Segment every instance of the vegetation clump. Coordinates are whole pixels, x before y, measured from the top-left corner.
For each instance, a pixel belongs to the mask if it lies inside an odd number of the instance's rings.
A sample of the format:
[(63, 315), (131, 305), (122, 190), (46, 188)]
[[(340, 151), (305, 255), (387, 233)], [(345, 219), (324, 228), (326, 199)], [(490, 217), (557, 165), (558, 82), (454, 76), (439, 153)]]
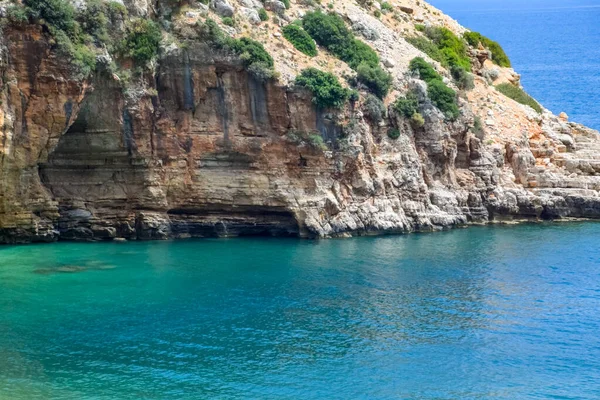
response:
[(357, 81), (361, 83), (369, 89), (374, 94), (381, 98), (385, 98), (391, 88), (392, 82), (392, 78), (390, 74), (383, 70), (378, 66), (374, 67), (364, 63), (359, 65), (356, 71), (357, 73)]
[(111, 29), (117, 18), (123, 19), (127, 13), (126, 9), (120, 4), (113, 2), (103, 2), (99, 0), (89, 0), (82, 9), (76, 10), (68, 0), (25, 0), (20, 4), (16, 3), (7, 8), (7, 16), (10, 22), (21, 24), (31, 22), (44, 25), (52, 37), (58, 53), (70, 62), (77, 70), (81, 76), (88, 77), (96, 68), (96, 55), (102, 47), (110, 51), (114, 51), (120, 31)]
[(395, 111), (406, 118), (411, 118), (414, 114), (419, 112), (419, 104), (417, 96), (413, 91), (409, 91), (404, 97), (400, 97), (394, 102), (393, 107)]
[(261, 8), (258, 12), (259, 17), (261, 21), (267, 21), (269, 20), (269, 16), (265, 9), (263, 8)]
[(539, 113), (542, 113), (543, 109), (539, 103), (522, 89), (518, 87), (508, 83), (502, 83), (504, 84), (497, 85), (496, 88), (499, 92), (512, 99), (522, 104), (529, 106)]
[(480, 44), (485, 48), (489, 50), (492, 54), (492, 61), (496, 64), (501, 67), (511, 67), (511, 62), (507, 55), (499, 43), (488, 38), (477, 32), (465, 32), (463, 37), (471, 46), (476, 47)]
[(471, 69), (471, 61), (468, 54), (468, 48), (466, 42), (461, 38), (457, 36), (451, 31), (444, 27), (428, 27), (422, 26), (416, 30), (423, 31), (424, 36), (410, 37), (405, 39), (410, 43), (433, 59), (439, 62), (446, 68), (454, 66), (461, 67), (468, 71)]
[(162, 37), (160, 27), (153, 21), (145, 19), (137, 19), (132, 21), (127, 28), (127, 33), (121, 45), (121, 52), (125, 55), (132, 58), (135, 62), (141, 65), (145, 64), (151, 60), (157, 55)]
[(400, 131), (396, 128), (390, 128), (387, 133), (387, 135), (390, 139), (395, 140), (397, 140), (400, 136)]
[(419, 102), (417, 96), (414, 91), (410, 91), (403, 97), (399, 97), (394, 103), (392, 107), (397, 113), (405, 118), (409, 119), (412, 126), (418, 128), (424, 126), (425, 121), (422, 115), (419, 111)]
[(462, 68), (457, 66), (451, 67), (451, 74), (456, 84), (459, 89), (468, 91), (474, 89), (475, 85), (474, 84), (474, 79), (473, 75)]
[(322, 151), (326, 151), (328, 148), (321, 135), (318, 131), (308, 131), (310, 132), (291, 130), (286, 135), (288, 140), (293, 143), (298, 145), (302, 144), (306, 144), (315, 149)]
[(365, 116), (375, 123), (379, 123), (385, 118), (386, 114), (386, 108), (383, 102), (377, 97), (373, 95), (369, 94), (365, 99), (363, 105), (363, 109)]
[(386, 96), (392, 84), (392, 77), (380, 67), (378, 54), (370, 46), (355, 38), (354, 34), (347, 28), (342, 18), (336, 14), (330, 13), (326, 14), (320, 11), (308, 12), (303, 18), (302, 25), (305, 31), (318, 43), (346, 63), (357, 72), (356, 80), (378, 96), (382, 98)]
[(317, 49), (313, 39), (303, 28), (295, 24), (289, 24), (283, 28), (283, 35), (296, 49), (305, 54), (309, 56), (313, 57), (317, 55)]
[(329, 108), (339, 108), (343, 106), (348, 99), (350, 94), (348, 90), (342, 87), (336, 76), (330, 73), (324, 72), (314, 68), (309, 68), (304, 70), (297, 76), (295, 81), (296, 85), (309, 89), (313, 94), (313, 102), (317, 107), (322, 109)]
[(231, 53), (239, 57), (248, 71), (259, 80), (267, 80), (277, 78), (277, 74), (274, 68), (274, 62), (272, 56), (269, 54), (261, 43), (249, 38), (245, 37), (238, 39), (231, 38), (225, 35), (215, 21), (208, 19), (205, 23), (198, 25), (198, 32), (201, 40), (209, 44), (214, 48)]
[(355, 38), (353, 33), (347, 28), (342, 18), (336, 14), (330, 13), (326, 14), (320, 11), (308, 12), (303, 18), (302, 23), (304, 30), (320, 45), (348, 64), (351, 68), (355, 69), (360, 65), (364, 63), (370, 66), (375, 67), (379, 66), (379, 58), (376, 52), (363, 42)]
[(442, 78), (433, 68), (430, 64), (426, 62), (423, 58), (418, 57), (410, 61), (409, 67), (411, 71), (418, 74), (422, 80), (426, 81), (428, 88), (428, 96), (435, 106), (449, 119), (454, 120), (461, 114), (456, 100), (456, 92), (450, 88), (443, 82)]

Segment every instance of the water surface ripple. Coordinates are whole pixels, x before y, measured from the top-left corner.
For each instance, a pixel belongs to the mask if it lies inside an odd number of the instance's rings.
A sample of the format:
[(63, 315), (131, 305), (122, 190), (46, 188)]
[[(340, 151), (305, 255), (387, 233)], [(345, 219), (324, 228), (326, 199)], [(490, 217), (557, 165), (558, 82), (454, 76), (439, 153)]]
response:
[(480, 227), (433, 234), (320, 241), (253, 239), (87, 244), (66, 243), (0, 248), (0, 399), (386, 399), (600, 399), (600, 224), (588, 223), (506, 227)]

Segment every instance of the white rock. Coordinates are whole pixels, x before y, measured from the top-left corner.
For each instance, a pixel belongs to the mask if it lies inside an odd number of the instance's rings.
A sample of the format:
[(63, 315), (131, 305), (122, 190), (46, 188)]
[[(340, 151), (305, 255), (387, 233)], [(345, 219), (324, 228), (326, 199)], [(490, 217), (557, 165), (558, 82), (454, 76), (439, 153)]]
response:
[(388, 68), (394, 68), (396, 65), (395, 61), (391, 58), (385, 58), (383, 62), (384, 66), (386, 66)]
[(233, 6), (226, 0), (213, 0), (212, 5), (211, 3), (212, 8), (216, 11), (216, 13), (223, 17), (232, 17), (234, 14), (235, 10)]
[(276, 0), (271, 0), (266, 2), (265, 3), (265, 8), (278, 14), (278, 15), (282, 15), (286, 12), (286, 7), (284, 3), (280, 1)]
[(252, 8), (250, 8), (242, 7), (240, 10), (243, 17), (248, 20), (251, 24), (256, 25), (260, 24), (261, 20), (258, 11)]

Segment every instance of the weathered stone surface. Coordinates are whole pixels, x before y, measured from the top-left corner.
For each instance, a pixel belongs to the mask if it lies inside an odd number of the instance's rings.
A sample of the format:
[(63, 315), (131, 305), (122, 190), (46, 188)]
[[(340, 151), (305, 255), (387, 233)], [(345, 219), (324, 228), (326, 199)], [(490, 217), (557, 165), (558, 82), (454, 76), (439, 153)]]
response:
[[(174, 45), (158, 59), (155, 75), (148, 78), (153, 90), (132, 90), (126, 97), (113, 76), (98, 75), (88, 83), (77, 78), (52, 52), (50, 42), (39, 27), (6, 29), (2, 41), (0, 126), (1, 132), (0, 242), (75, 240), (153, 239), (255, 235), (323, 237), (436, 230), (472, 223), (525, 219), (600, 218), (600, 143), (598, 133), (546, 112), (540, 116), (488, 89), (482, 77), (468, 100), (461, 100), (462, 116), (450, 123), (427, 98), (427, 85), (406, 75), (397, 87), (415, 90), (421, 103), (425, 125), (415, 129), (407, 120), (393, 115), (379, 127), (370, 125), (355, 108), (326, 113), (315, 109), (310, 94), (282, 83), (258, 81), (244, 69), (240, 61), (195, 42), (182, 49)], [(384, 64), (399, 74), (418, 51), (385, 30), (381, 22), (374, 19), (368, 22), (380, 34), (376, 44), (387, 50)], [(326, 152), (301, 137), (319, 134), (327, 145)], [(471, 133), (476, 115), (483, 116), (482, 132)], [(385, 134), (392, 125), (401, 132), (396, 141)]]
[(233, 16), (235, 12), (235, 8), (226, 0), (213, 0), (211, 4), (212, 8), (216, 11), (216, 13), (223, 17), (231, 17)]

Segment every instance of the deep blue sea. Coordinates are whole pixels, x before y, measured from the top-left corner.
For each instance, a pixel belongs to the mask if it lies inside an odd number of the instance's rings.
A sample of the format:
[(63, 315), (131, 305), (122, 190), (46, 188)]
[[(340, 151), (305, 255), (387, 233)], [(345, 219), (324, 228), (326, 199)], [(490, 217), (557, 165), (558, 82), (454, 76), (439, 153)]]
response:
[(566, 112), (572, 120), (600, 130), (600, 0), (431, 0), (430, 3), (441, 9), (467, 27), (480, 32), (499, 42), (503, 46), (510, 58), (516, 71), (522, 75), (522, 82), (526, 90), (554, 113)]
[(294, 400), (487, 399), (600, 399), (600, 223), (571, 223), (509, 227), (477, 227), (440, 233), (342, 240), (308, 241), (277, 239), (249, 239), (82, 244), (68, 243), (0, 248), (0, 400), (236, 399)]

